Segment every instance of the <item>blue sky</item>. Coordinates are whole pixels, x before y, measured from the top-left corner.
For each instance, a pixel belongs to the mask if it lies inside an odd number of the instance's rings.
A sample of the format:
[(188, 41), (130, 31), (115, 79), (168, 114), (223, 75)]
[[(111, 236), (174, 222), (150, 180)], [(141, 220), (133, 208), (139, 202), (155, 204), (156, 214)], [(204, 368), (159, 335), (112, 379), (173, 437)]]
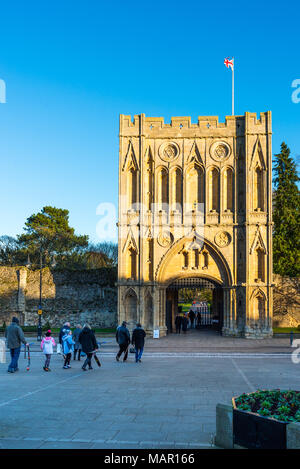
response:
[(46, 205), (70, 209), (70, 222), (79, 234), (88, 234), (93, 241), (97, 241), (96, 225), (100, 217), (96, 213), (97, 206), (105, 201), (117, 204), (118, 182), (118, 117), (120, 113), (133, 115), (143, 113), (149, 116), (164, 116), (167, 123), (171, 116), (191, 115), (194, 123), (199, 115), (218, 115), (221, 121), (231, 113), (231, 73), (222, 63), (226, 56), (235, 56), (235, 113), (273, 111), (273, 152), (278, 153), (283, 139), (289, 145), (294, 156), (300, 155), (300, 105), (292, 102), (292, 81), (300, 78), (299, 22), (300, 6), (295, 0), (282, 3), (270, 1), (234, 2), (217, 0), (213, 2), (154, 0), (150, 2), (132, 1), (33, 1), (2, 3), (0, 37), (0, 78), (5, 81), (7, 89), (6, 104), (0, 104), (1, 166), (0, 201), (0, 234), (16, 235), (21, 232), (26, 218)]

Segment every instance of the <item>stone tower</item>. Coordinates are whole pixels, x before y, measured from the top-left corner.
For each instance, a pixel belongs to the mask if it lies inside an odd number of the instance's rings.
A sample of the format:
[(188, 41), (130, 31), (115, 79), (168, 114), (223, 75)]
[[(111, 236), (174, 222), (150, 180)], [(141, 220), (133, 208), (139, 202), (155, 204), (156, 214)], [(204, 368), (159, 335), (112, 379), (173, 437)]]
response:
[(211, 284), (215, 290), (214, 305), (223, 335), (261, 338), (272, 336), (272, 257), (271, 112), (261, 113), (258, 120), (255, 113), (246, 112), (244, 116), (228, 116), (222, 124), (213, 116), (201, 116), (194, 125), (189, 117), (171, 117), (171, 124), (165, 124), (164, 119), (147, 117), (143, 114), (134, 116), (133, 123), (130, 116), (120, 115), (119, 192), (119, 224), (118, 310), (119, 322), (126, 320), (133, 323), (140, 321), (149, 333), (154, 329), (160, 329), (160, 337), (171, 331), (177, 309), (176, 288), (189, 285)]

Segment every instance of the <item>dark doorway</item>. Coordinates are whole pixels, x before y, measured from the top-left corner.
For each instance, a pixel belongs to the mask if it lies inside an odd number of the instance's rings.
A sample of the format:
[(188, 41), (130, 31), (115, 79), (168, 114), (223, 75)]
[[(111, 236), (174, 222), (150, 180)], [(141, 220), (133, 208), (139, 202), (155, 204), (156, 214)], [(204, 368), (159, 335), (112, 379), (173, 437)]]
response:
[(178, 279), (168, 286), (166, 294), (166, 326), (169, 333), (175, 332), (175, 318), (177, 314), (183, 315), (188, 313), (190, 310), (194, 310), (195, 316), (193, 327), (196, 329), (211, 329), (221, 333), (223, 322), (223, 287), (215, 281), (200, 277), (192, 277), (188, 278)]

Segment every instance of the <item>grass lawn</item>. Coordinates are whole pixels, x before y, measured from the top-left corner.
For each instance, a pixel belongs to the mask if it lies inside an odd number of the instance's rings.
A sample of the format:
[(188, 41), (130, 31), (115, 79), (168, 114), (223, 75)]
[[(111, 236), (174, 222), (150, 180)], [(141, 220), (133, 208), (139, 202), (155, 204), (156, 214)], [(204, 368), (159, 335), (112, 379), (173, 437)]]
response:
[(292, 330), (295, 333), (300, 333), (300, 329), (299, 329), (296, 327), (274, 327), (273, 329), (273, 333), (290, 333)]
[(179, 303), (178, 305), (182, 307), (182, 312), (184, 313), (189, 312), (189, 311), (191, 307), (191, 303)]

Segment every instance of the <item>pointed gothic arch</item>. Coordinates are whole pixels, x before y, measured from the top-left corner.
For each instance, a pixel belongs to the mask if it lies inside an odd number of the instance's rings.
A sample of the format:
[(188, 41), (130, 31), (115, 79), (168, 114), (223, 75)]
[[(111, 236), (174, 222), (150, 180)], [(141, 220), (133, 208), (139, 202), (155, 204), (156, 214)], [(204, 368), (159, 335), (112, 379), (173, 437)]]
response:
[(170, 202), (172, 210), (178, 210), (182, 211), (182, 171), (180, 167), (176, 166), (175, 166), (171, 168), (170, 173)]
[(130, 288), (131, 289), (128, 289), (124, 296), (125, 314), (125, 318), (126, 322), (134, 324), (138, 321), (138, 300), (137, 295), (134, 289)]
[(208, 168), (207, 173), (208, 200), (208, 211), (211, 212), (219, 212), (220, 204), (220, 173), (219, 168), (215, 167), (216, 166), (212, 166)]
[(169, 203), (169, 174), (168, 169), (164, 166), (159, 166), (156, 171), (156, 200), (159, 210), (166, 209), (166, 207)]
[(204, 184), (205, 179), (204, 174), (204, 167), (196, 162), (192, 162), (186, 169), (185, 174), (185, 194), (186, 192), (185, 200), (187, 204), (189, 210), (193, 210), (199, 204), (203, 204), (204, 202), (205, 187)]

